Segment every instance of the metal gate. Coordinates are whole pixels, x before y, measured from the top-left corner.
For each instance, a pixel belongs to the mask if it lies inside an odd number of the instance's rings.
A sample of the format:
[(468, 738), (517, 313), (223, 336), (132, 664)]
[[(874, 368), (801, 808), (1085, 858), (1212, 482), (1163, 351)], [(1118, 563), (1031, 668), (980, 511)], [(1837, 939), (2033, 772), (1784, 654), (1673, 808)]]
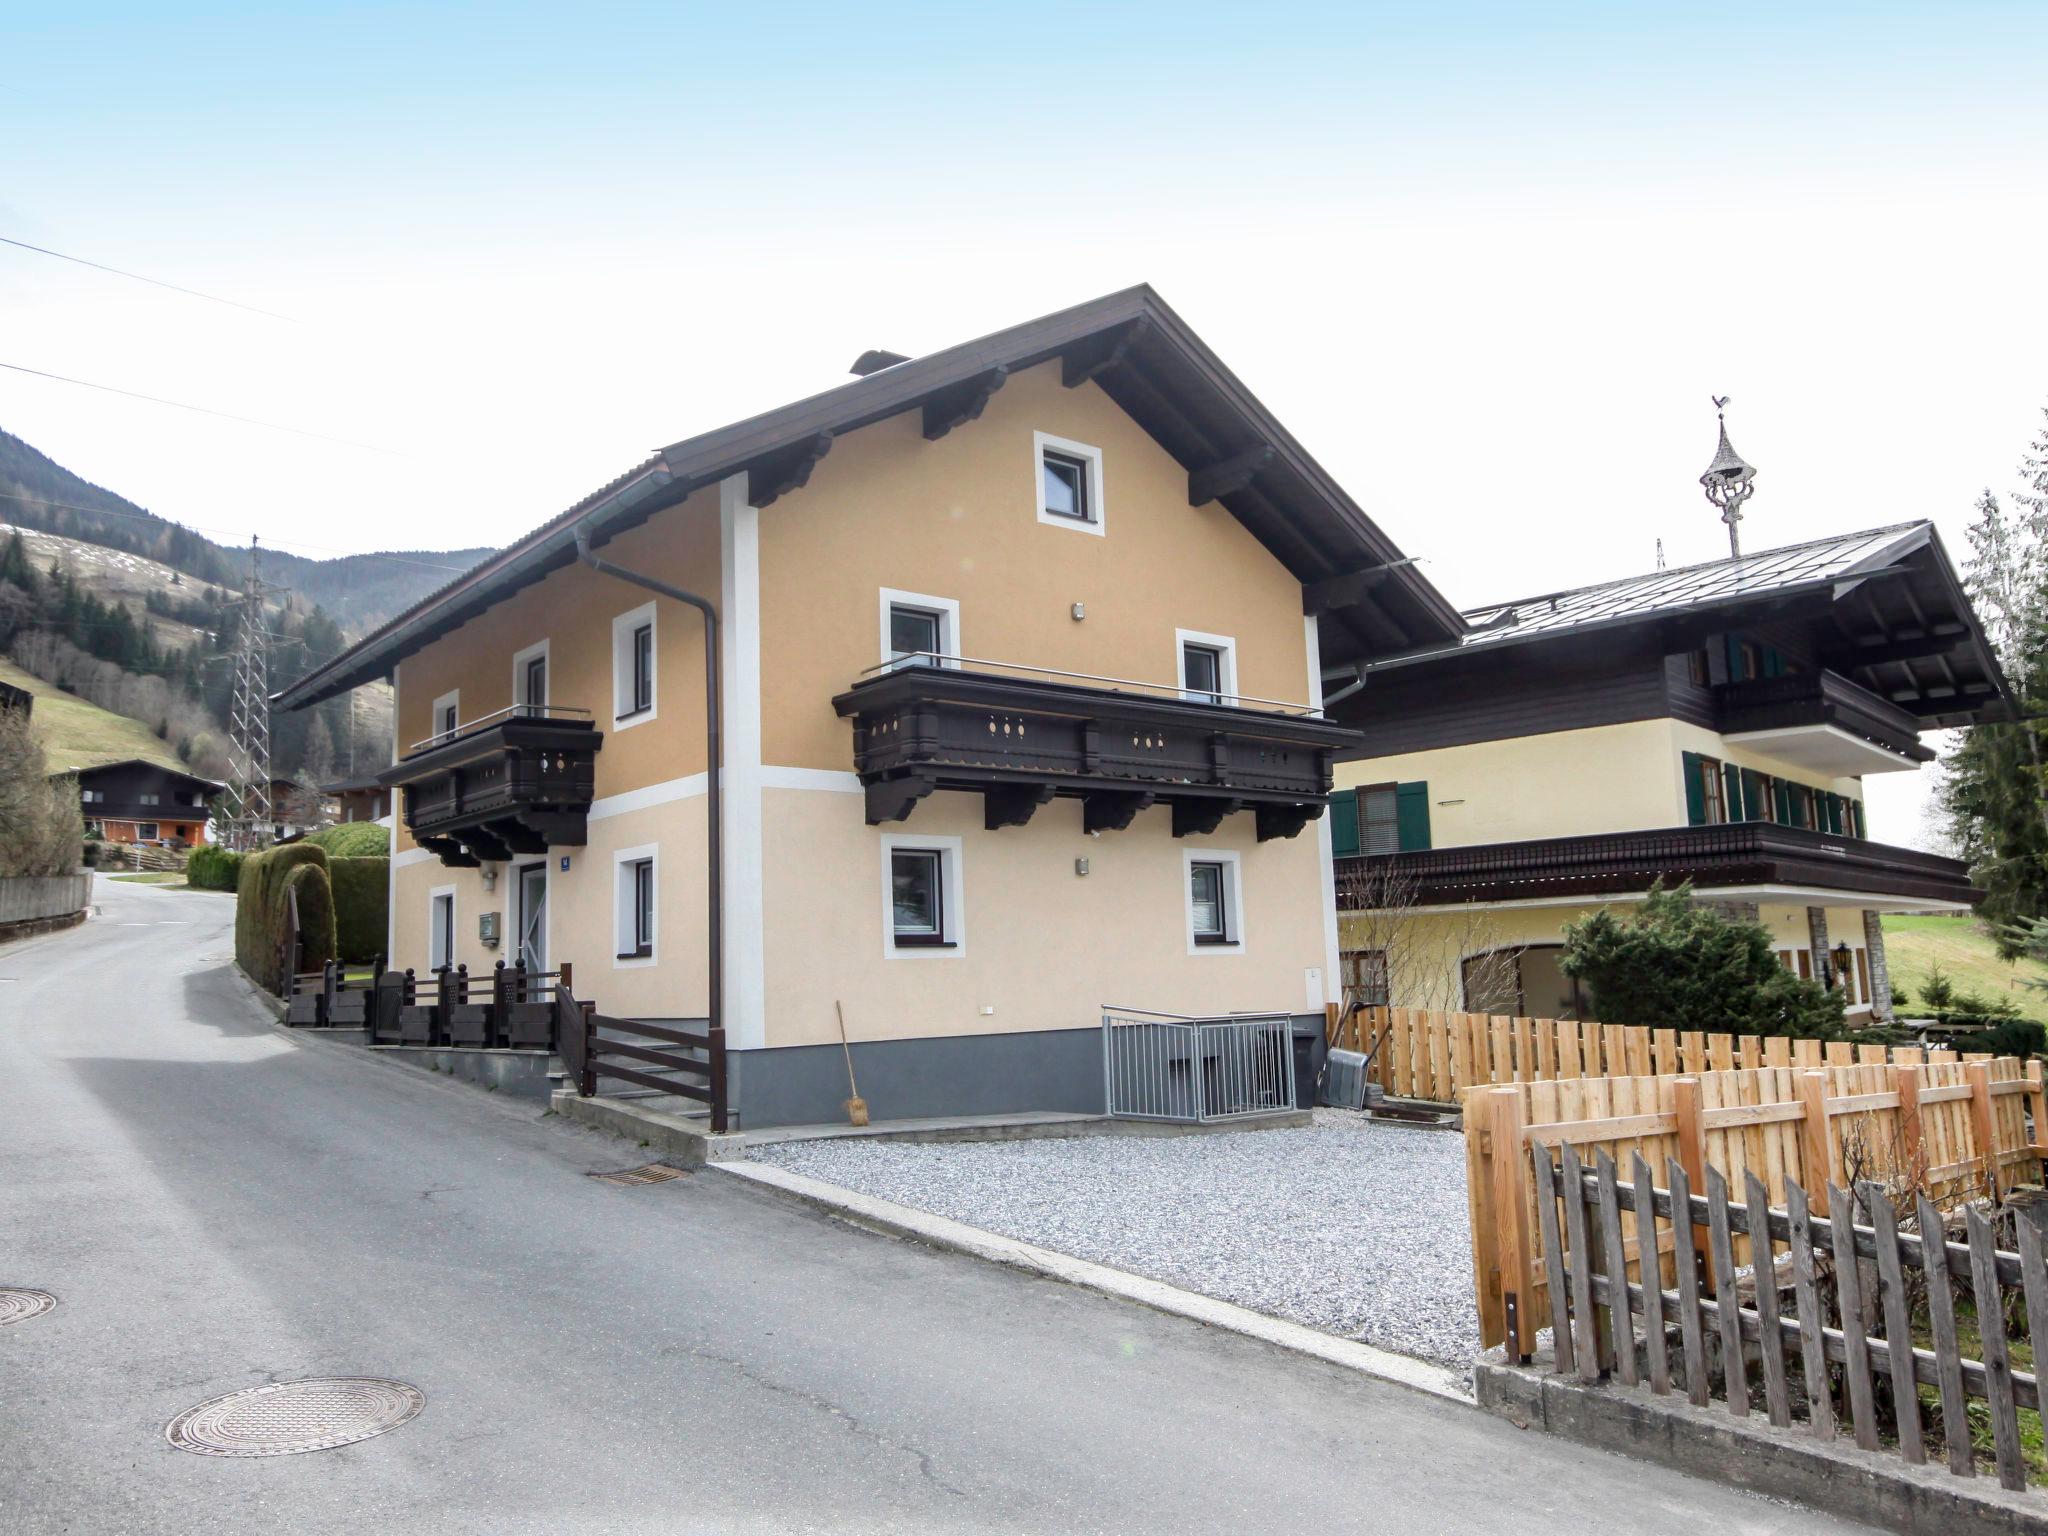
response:
[(1296, 1107), (1292, 1016), (1281, 1013), (1196, 1018), (1124, 1008), (1105, 1008), (1102, 1020), (1106, 1109), (1111, 1117), (1199, 1123), (1219, 1122)]

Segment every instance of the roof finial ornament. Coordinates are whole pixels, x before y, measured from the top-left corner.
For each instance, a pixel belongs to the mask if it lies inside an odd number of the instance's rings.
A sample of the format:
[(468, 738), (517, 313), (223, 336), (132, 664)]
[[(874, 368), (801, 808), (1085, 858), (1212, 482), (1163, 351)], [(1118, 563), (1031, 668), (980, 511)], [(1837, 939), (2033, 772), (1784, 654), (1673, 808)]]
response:
[(1719, 509), (1729, 534), (1731, 557), (1740, 557), (1738, 525), (1742, 506), (1753, 493), (1756, 470), (1740, 457), (1729, 442), (1725, 422), (1725, 409), (1731, 397), (1711, 396), (1720, 424), (1718, 450), (1708, 470), (1699, 478), (1707, 499)]

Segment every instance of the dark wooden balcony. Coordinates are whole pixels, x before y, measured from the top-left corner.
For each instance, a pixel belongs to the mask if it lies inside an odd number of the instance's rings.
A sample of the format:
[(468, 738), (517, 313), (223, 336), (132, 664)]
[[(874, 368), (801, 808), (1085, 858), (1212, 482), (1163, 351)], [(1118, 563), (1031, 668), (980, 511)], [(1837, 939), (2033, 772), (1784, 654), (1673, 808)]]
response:
[(586, 840), (586, 815), (594, 793), (594, 761), (603, 739), (584, 710), (519, 706), (419, 743), (402, 761), (378, 775), (380, 784), (403, 789), (404, 822), (417, 843), (435, 853), (445, 865), (467, 867), (545, 851), (552, 846), (582, 846)]
[(1750, 745), (1793, 763), (1835, 776), (1913, 769), (1936, 755), (1919, 743), (1920, 722), (1915, 716), (1837, 672), (1821, 670), (1717, 685), (1714, 691), (1720, 731), (1729, 740)]
[(1668, 887), (1688, 880), (1703, 892), (1726, 887), (1792, 887), (1965, 905), (1979, 899), (1963, 862), (1938, 855), (1765, 822), (1745, 822), (1437, 849), (1428, 851), (1336, 859), (1338, 905), (1349, 909), (1594, 896), (1645, 891), (1660, 878)]
[(1212, 832), (1236, 810), (1254, 812), (1259, 840), (1293, 836), (1322, 813), (1330, 790), (1332, 755), (1364, 739), (1303, 707), (1232, 697), (1221, 703), (1166, 687), (955, 658), (930, 658), (935, 664), (899, 663), (868, 676), (833, 701), (839, 715), (853, 719), (855, 767), (866, 790), (869, 825), (906, 820), (922, 798), (939, 789), (981, 793), (989, 830), (1022, 824), (1057, 795), (1083, 799), (1085, 828), (1091, 832), (1127, 828), (1140, 809), (1169, 805), (1175, 836)]

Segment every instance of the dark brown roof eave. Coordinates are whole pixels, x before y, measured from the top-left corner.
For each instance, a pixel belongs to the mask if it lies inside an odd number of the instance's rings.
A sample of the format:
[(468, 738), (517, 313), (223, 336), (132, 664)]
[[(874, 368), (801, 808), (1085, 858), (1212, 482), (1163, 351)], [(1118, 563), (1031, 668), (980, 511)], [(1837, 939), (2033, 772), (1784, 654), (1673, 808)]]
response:
[[(1325, 576), (1402, 561), (1402, 552), (1148, 285), (1135, 286), (872, 374), (742, 421), (670, 445), (531, 534), (430, 595), (337, 658), (274, 696), (273, 703), (288, 710), (304, 707), (389, 674), (398, 661), (453, 624), (442, 620), (466, 599), (479, 608), (533, 578), (533, 567), (567, 560), (575, 523), (588, 522), (601, 537), (608, 519), (639, 508), (657, 490), (670, 490), (672, 499), (724, 478), (806, 437), (852, 431), (914, 408), (935, 394), (999, 365), (1014, 371), (1053, 359), (1092, 337), (1140, 323), (1212, 388), (1248, 436), (1270, 445), (1282, 467), (1311, 491), (1309, 512), (1323, 512), (1333, 543), (1351, 546), (1352, 556), (1334, 559)], [(1410, 564), (1402, 564), (1392, 578), (1424, 621), (1445, 637), (1461, 634), (1467, 626), (1452, 604)]]

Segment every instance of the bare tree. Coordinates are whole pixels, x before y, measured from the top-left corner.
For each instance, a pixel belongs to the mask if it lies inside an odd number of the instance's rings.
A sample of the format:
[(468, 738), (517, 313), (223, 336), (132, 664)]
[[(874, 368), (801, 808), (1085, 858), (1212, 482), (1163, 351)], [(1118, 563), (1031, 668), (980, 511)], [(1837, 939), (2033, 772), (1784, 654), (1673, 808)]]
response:
[(82, 847), (83, 823), (75, 778), (49, 779), (42, 748), (26, 710), (0, 708), (0, 875), (37, 876), (64, 874), (78, 867)]
[(1426, 906), (1421, 903), (1419, 882), (1391, 860), (1358, 860), (1341, 869), (1336, 882), (1341, 941), (1345, 956), (1345, 1004), (1378, 1004), (1452, 1012), (1520, 1013), (1520, 959), (1524, 946), (1506, 941), (1494, 911), (1477, 905)]

